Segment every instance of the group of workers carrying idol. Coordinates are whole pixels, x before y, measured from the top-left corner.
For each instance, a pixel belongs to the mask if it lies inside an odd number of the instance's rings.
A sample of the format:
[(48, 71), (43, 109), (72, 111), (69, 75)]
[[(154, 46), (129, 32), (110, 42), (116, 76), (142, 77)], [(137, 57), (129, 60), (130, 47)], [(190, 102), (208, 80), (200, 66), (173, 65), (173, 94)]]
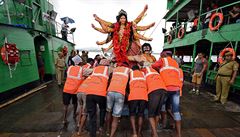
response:
[[(121, 63), (121, 66), (111, 67), (114, 66), (111, 61), (106, 59), (102, 59), (97, 66), (93, 67), (94, 61), (93, 59), (88, 59), (87, 64), (83, 64), (81, 58), (78, 56), (73, 57), (74, 65), (69, 67), (67, 73), (67, 78), (63, 90), (63, 102), (65, 107), (64, 120), (63, 122), (66, 123), (68, 108), (71, 99), (74, 106), (74, 117), (77, 117), (77, 104), (79, 104), (78, 123), (78, 135), (81, 136), (84, 131), (85, 120), (88, 119), (89, 126), (88, 130), (91, 137), (96, 137), (97, 131), (101, 133), (105, 130), (107, 135), (111, 137), (114, 137), (117, 129), (118, 123), (122, 114), (124, 104), (128, 104), (131, 124), (133, 137), (142, 137), (142, 127), (146, 108), (148, 111), (148, 118), (152, 131), (152, 137), (158, 137), (157, 128), (160, 118), (160, 116), (164, 124), (166, 120), (166, 109), (171, 108), (170, 117), (175, 120), (176, 137), (181, 137), (181, 117), (179, 107), (180, 98), (183, 82), (183, 73), (178, 64), (172, 57), (172, 53), (169, 51), (163, 51), (161, 55), (160, 59), (154, 63), (144, 67), (138, 65), (134, 65), (130, 68), (128, 63), (126, 62)], [(97, 126), (97, 118), (99, 119), (101, 125)], [(138, 122), (136, 126), (136, 118)]]

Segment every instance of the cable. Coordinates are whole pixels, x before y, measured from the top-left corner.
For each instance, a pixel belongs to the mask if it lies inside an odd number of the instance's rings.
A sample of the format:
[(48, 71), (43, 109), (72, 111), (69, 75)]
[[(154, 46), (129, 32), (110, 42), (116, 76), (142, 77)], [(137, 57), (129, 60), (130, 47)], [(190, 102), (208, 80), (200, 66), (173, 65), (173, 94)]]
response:
[(154, 29), (149, 36), (150, 38), (151, 36), (155, 31), (163, 19), (163, 17), (158, 23), (156, 27)]
[(221, 34), (220, 29), (218, 29), (217, 33), (218, 31), (218, 33), (224, 40), (230, 42), (226, 45), (228, 46), (225, 46), (225, 48), (228, 47), (229, 43), (230, 44), (232, 49), (233, 47), (232, 41), (231, 41), (226, 38)]

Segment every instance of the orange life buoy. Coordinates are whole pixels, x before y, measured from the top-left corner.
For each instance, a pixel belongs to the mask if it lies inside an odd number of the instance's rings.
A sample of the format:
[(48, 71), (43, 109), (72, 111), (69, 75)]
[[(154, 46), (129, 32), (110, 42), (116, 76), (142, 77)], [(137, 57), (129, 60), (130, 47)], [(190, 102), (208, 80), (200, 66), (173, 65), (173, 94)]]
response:
[[(224, 18), (223, 14), (221, 13), (214, 13), (211, 17), (209, 23), (209, 27), (211, 31), (214, 31), (219, 29), (223, 22)], [(216, 17), (219, 17), (219, 20), (217, 25), (215, 26), (213, 26), (213, 23)]]
[(2, 59), (5, 64), (11, 64), (13, 65), (19, 62), (20, 60), (19, 50), (17, 49), (16, 44), (5, 43), (1, 49), (1, 55)]
[(185, 31), (184, 27), (181, 27), (178, 32), (178, 38), (181, 39), (182, 39), (185, 33)]
[(172, 35), (170, 33), (167, 38), (168, 43), (171, 44), (172, 42)]
[(236, 56), (236, 54), (233, 48), (226, 48), (222, 50), (219, 55), (218, 61), (221, 65), (223, 62), (223, 58), (226, 52), (231, 52), (233, 55), (233, 60), (235, 60)]

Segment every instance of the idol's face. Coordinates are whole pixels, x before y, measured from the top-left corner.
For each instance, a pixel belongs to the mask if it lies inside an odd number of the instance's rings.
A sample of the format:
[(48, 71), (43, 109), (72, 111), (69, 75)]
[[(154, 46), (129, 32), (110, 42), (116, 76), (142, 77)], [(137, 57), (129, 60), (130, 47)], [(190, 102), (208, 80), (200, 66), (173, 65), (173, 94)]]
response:
[(125, 24), (126, 22), (126, 17), (124, 15), (120, 17), (120, 22), (121, 24)]

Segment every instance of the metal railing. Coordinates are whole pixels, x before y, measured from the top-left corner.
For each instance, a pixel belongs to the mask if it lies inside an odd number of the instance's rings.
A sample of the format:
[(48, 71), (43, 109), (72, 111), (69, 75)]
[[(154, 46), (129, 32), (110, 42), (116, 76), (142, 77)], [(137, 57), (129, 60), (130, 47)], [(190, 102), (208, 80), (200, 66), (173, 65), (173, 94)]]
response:
[[(62, 37), (61, 33), (62, 25), (61, 23), (55, 21), (55, 24), (56, 36), (60, 38)], [(67, 40), (70, 42), (74, 43), (74, 35), (69, 29), (68, 31)]]

